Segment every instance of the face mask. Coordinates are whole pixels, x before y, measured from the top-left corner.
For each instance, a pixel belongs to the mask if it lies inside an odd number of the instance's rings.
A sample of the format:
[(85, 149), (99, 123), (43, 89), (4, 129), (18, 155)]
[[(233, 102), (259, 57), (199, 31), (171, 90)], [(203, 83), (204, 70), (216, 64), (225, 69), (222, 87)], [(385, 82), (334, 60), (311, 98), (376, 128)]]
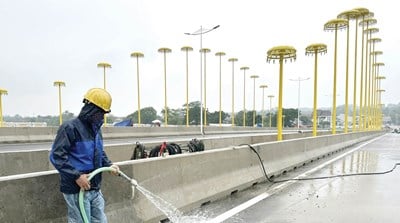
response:
[(105, 112), (94, 104), (85, 104), (81, 111), (80, 116), (84, 118), (83, 119), (87, 120), (93, 125), (99, 128), (104, 121), (104, 116)]
[(92, 115), (89, 119), (93, 124), (97, 126), (98, 125), (102, 124), (104, 121), (104, 115), (105, 113), (101, 111), (99, 112), (98, 112)]

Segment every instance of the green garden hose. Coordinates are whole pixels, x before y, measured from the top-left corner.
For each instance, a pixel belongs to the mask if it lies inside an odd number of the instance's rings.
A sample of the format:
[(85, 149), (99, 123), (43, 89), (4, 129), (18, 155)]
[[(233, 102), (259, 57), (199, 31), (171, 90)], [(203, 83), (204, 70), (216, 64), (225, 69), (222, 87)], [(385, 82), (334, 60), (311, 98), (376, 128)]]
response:
[[(80, 210), (84, 223), (90, 223), (90, 221), (88, 219), (84, 206), (84, 193), (85, 191), (82, 187), (79, 194), (79, 204)], [(90, 173), (88, 179), (89, 181), (96, 175), (101, 172), (107, 171), (111, 172), (116, 170), (115, 169), (111, 167), (101, 167)], [(132, 185), (137, 186), (137, 181), (129, 177), (121, 171), (118, 171), (118, 175), (121, 176), (130, 182)]]

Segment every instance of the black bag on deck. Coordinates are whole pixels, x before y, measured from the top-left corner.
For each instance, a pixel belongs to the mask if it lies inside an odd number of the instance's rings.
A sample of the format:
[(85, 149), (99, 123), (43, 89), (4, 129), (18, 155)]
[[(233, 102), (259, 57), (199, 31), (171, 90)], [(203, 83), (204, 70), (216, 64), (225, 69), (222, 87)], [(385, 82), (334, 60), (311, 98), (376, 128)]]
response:
[(195, 138), (191, 140), (188, 144), (189, 152), (195, 152), (204, 151), (204, 143), (202, 141)]
[(145, 146), (139, 142), (136, 142), (136, 145), (134, 149), (133, 153), (131, 157), (131, 160), (133, 160), (147, 158), (147, 154)]
[(166, 151), (168, 151), (168, 154), (171, 155), (180, 154), (182, 153), (181, 149), (179, 145), (175, 143), (168, 143), (164, 142), (163, 144), (156, 146), (150, 151), (149, 157), (156, 157), (160, 156)]

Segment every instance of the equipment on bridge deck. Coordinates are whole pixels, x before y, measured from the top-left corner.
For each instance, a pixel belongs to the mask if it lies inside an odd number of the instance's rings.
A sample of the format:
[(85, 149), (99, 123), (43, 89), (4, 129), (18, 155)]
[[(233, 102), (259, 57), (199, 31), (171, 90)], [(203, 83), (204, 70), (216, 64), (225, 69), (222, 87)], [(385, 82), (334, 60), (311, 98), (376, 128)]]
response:
[(134, 151), (131, 157), (131, 160), (141, 159), (149, 157), (148, 156), (146, 150), (146, 148), (142, 143), (138, 142), (136, 142), (136, 147), (135, 145)]
[(153, 157), (164, 156), (164, 152), (168, 152), (169, 155), (174, 155), (183, 153), (179, 145), (175, 143), (169, 143), (163, 142), (162, 144), (155, 147), (150, 151), (149, 156), (149, 157)]
[(203, 141), (198, 139), (194, 138), (187, 143), (187, 149), (183, 149), (181, 144), (174, 143), (170, 143), (164, 142), (160, 145), (155, 146), (151, 151), (146, 150), (146, 146), (139, 142), (137, 142), (132, 155), (130, 159), (132, 160), (148, 158), (155, 157), (164, 156), (167, 152), (169, 156), (170, 155), (182, 154), (183, 150), (191, 153), (193, 152), (197, 152), (204, 151), (205, 147)]
[(195, 138), (193, 139), (189, 142), (187, 146), (189, 147), (189, 152), (197, 152), (204, 151), (204, 143), (202, 141)]

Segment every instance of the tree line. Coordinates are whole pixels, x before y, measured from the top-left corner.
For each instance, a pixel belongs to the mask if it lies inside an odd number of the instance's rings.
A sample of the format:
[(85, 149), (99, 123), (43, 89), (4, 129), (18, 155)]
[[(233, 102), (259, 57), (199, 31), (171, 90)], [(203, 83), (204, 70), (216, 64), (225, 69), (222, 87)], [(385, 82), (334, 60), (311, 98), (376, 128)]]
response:
[[(4, 116), (4, 122), (45, 122), (49, 126), (59, 126), (59, 116), (43, 116), (39, 115), (35, 117), (23, 117), (18, 114), (14, 116)], [(186, 125), (186, 104), (183, 104), (181, 108), (174, 109), (172, 108), (168, 108), (168, 125)], [(385, 117), (389, 120), (387, 124), (396, 125), (400, 125), (400, 104), (389, 104), (381, 109)], [(145, 107), (140, 110), (142, 124), (150, 124), (155, 120), (164, 120), (164, 108), (159, 115), (154, 107)], [(270, 116), (271, 114), (271, 127), (276, 127), (277, 114), (274, 110), (270, 114), (269, 111), (264, 112), (264, 123), (262, 123), (262, 115), (260, 111), (256, 111), (255, 123), (259, 126), (269, 127)], [(297, 120), (298, 110), (291, 108), (283, 108), (283, 125), (286, 127), (293, 127), (297, 126)], [(200, 125), (200, 101), (189, 102), (189, 125)], [(134, 123), (138, 123), (138, 111), (135, 112), (124, 117), (117, 117), (111, 114), (107, 115), (107, 123), (112, 124), (119, 121), (130, 119)], [(307, 126), (312, 126), (312, 114), (311, 109), (301, 109), (300, 116), (301, 124)], [(207, 124), (219, 124), (219, 111), (214, 111), (212, 112), (203, 108), (203, 114), (207, 114)], [(245, 126), (253, 126), (253, 111), (247, 109), (245, 116), (246, 121)], [(235, 126), (243, 126), (243, 109), (235, 114)], [(231, 114), (221, 110), (222, 124), (232, 124), (231, 118)], [(76, 115), (68, 111), (62, 113), (63, 121), (67, 121), (77, 116)], [(337, 115), (344, 114), (344, 105), (342, 105), (337, 107)], [(322, 128), (329, 126), (329, 122), (324, 123), (319, 123)], [(349, 106), (349, 114), (353, 114), (351, 110), (352, 106)]]

